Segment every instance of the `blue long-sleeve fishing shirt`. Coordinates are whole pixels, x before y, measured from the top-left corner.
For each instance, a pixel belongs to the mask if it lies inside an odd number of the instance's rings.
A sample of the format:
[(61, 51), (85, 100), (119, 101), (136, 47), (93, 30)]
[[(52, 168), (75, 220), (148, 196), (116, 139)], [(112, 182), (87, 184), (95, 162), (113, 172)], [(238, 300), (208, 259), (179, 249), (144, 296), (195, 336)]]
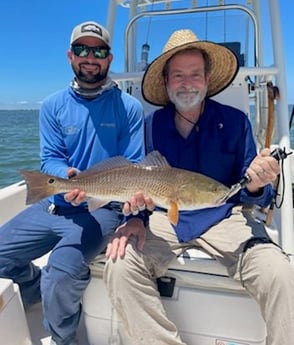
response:
[[(195, 127), (187, 138), (183, 138), (176, 129), (174, 118), (175, 109), (173, 103), (150, 114), (146, 119), (146, 143), (147, 153), (157, 149), (167, 160), (171, 166), (197, 172), (208, 176), (220, 182), (229, 187), (238, 182), (244, 175), (249, 165), (256, 155), (256, 146), (253, 138), (251, 125), (246, 115), (242, 112), (229, 106), (221, 104), (211, 99), (206, 99), (204, 110)], [(225, 205), (213, 208), (209, 208), (190, 212), (181, 212), (179, 223), (175, 228), (179, 241), (188, 241), (199, 236), (215, 224), (225, 218), (230, 216), (232, 208), (235, 204), (242, 203), (256, 204), (264, 207), (269, 204), (273, 196), (273, 190), (271, 185), (266, 185), (258, 194), (252, 194), (245, 188)]]
[[(42, 172), (67, 179), (67, 169), (71, 166), (82, 171), (99, 162), (113, 156), (121, 155), (133, 162), (140, 161), (144, 156), (144, 115), (141, 103), (128, 94), (115, 87), (104, 91), (93, 99), (87, 99), (80, 96), (69, 87), (66, 89), (58, 92), (45, 99), (40, 110), (40, 123), (41, 168)], [(65, 202), (61, 194), (50, 198), (55, 205), (71, 205)]]

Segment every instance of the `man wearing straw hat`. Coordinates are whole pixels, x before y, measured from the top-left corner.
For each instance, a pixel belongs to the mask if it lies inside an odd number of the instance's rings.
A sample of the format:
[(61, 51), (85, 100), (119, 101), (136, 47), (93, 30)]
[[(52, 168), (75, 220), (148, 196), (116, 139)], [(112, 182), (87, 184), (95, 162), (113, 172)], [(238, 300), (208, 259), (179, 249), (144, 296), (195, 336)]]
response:
[[(272, 199), (273, 193), (271, 184), (279, 173), (279, 165), (266, 148), (257, 155), (250, 123), (245, 114), (234, 108), (219, 103), (209, 98), (228, 87), (238, 72), (237, 58), (229, 49), (211, 42), (199, 41), (191, 30), (179, 30), (172, 35), (166, 45), (162, 54), (152, 62), (145, 73), (142, 84), (143, 97), (149, 102), (163, 107), (149, 115), (146, 122), (146, 142), (148, 151), (159, 150), (172, 166), (198, 172), (211, 177), (228, 186), (237, 183), (246, 173), (251, 181), (240, 193), (219, 207), (181, 213), (178, 226), (174, 227), (169, 223), (166, 213), (157, 209), (153, 212), (146, 229), (140, 219), (134, 219), (118, 229), (115, 236), (108, 246), (106, 255), (109, 259), (105, 268), (105, 280), (111, 300), (124, 326), (136, 344), (181, 345), (185, 344), (179, 335), (175, 324), (168, 319), (156, 288), (155, 279), (165, 273), (171, 260), (187, 249), (192, 247), (204, 250), (227, 268), (229, 276), (239, 282), (258, 303), (267, 327), (267, 345), (280, 345), (292, 343), (294, 336), (294, 273), (287, 257), (280, 248), (271, 241), (261, 222), (256, 222), (252, 215), (252, 207), (246, 208), (244, 204), (267, 206)], [(139, 192), (123, 207), (126, 213), (133, 212), (143, 204), (149, 209), (153, 209), (153, 201)]]

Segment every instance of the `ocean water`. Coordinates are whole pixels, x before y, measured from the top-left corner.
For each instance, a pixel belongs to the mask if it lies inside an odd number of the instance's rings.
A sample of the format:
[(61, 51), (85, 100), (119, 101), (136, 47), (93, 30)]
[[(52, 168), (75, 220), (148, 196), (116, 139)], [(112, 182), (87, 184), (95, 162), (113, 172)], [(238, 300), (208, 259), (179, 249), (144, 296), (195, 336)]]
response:
[(0, 188), (4, 187), (10, 184), (20, 181), (22, 178), (19, 173), (19, 169), (28, 169), (39, 170), (40, 166), (39, 151), (39, 139), (38, 110), (0, 110)]
[[(39, 139), (38, 110), (0, 110), (0, 188), (2, 188), (16, 182), (20, 181), (22, 177), (19, 173), (19, 169), (39, 170), (40, 166), (39, 151)], [(291, 133), (291, 147), (294, 148), (294, 124), (293, 122)], [(292, 105), (289, 105), (289, 114), (291, 113)]]

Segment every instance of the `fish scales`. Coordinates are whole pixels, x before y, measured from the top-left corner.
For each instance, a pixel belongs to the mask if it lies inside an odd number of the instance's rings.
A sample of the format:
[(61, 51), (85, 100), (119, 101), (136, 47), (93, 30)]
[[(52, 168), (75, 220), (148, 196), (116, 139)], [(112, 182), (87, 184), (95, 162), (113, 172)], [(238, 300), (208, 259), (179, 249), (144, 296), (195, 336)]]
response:
[(167, 205), (167, 200), (176, 197), (175, 174), (170, 174), (170, 168), (164, 168), (156, 167), (148, 168), (136, 166), (128, 166), (119, 168), (111, 169), (110, 171), (100, 172), (94, 176), (78, 179), (64, 180), (56, 179), (55, 193), (66, 192), (74, 188), (78, 188), (84, 190), (88, 196), (96, 197), (102, 200), (113, 200), (123, 202), (127, 200), (139, 190), (141, 190), (159, 203), (162, 207)]
[(222, 198), (229, 190), (226, 186), (204, 175), (186, 170), (174, 168), (169, 165), (164, 157), (155, 151), (149, 154), (143, 162), (137, 164), (133, 164), (122, 157), (114, 157), (91, 168), (70, 179), (65, 179), (40, 173), (23, 170), (21, 172), (26, 180), (27, 188), (27, 197), (26, 202), (29, 204), (51, 195), (68, 192), (76, 188), (85, 191), (90, 211), (111, 201), (125, 202), (139, 190), (153, 199), (155, 205), (167, 209), (169, 217), (172, 223), (176, 225), (178, 218), (178, 212), (182, 210), (193, 210), (202, 208), (219, 206)]

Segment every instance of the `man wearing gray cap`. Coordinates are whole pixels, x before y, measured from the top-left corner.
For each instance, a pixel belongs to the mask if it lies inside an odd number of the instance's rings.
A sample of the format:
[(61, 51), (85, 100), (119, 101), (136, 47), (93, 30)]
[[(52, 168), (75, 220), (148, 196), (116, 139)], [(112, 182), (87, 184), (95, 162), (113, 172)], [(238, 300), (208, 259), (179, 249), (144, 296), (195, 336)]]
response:
[[(77, 345), (76, 330), (80, 321), (81, 307), (80, 300), (90, 278), (89, 264), (95, 256), (103, 250), (109, 238), (122, 220), (120, 204), (110, 203), (93, 211), (89, 210), (85, 201), (85, 192), (75, 189), (68, 193), (55, 195), (31, 206), (0, 228), (0, 277), (13, 279), (20, 287), (24, 305), (28, 306), (42, 300), (44, 315), (44, 325), (52, 336), (51, 345)], [(143, 106), (135, 99), (119, 89), (114, 81), (107, 75), (113, 58), (111, 51), (110, 37), (108, 31), (97, 22), (86, 22), (76, 26), (73, 30), (67, 55), (75, 76), (69, 87), (50, 96), (45, 99), (40, 110), (41, 172), (64, 178), (69, 178), (110, 157), (123, 156), (133, 162), (141, 160), (144, 154), (143, 134), (144, 126)], [(31, 261), (51, 251), (47, 264), (41, 271)]]

